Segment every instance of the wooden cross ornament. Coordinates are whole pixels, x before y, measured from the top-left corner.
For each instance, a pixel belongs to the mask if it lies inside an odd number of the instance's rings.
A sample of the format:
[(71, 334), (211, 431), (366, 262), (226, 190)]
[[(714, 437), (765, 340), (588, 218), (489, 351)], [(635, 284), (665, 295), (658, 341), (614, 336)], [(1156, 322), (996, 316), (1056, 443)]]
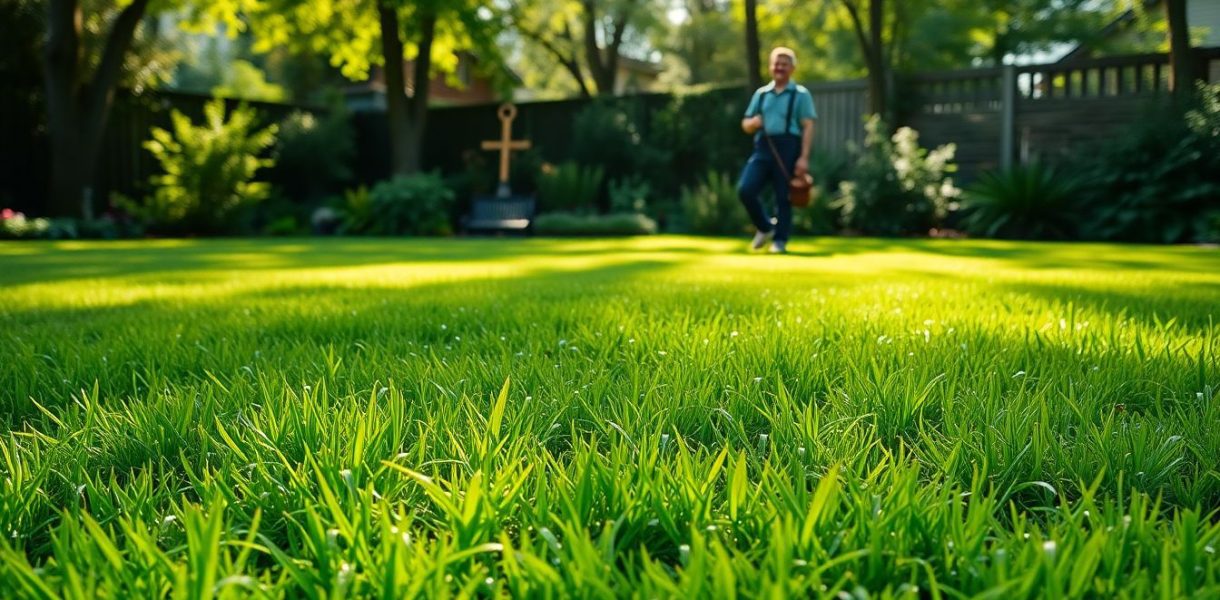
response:
[(497, 196), (502, 197), (510, 197), (509, 182), (509, 175), (510, 153), (514, 150), (525, 150), (531, 148), (531, 142), (527, 140), (512, 140), (512, 122), (517, 114), (517, 108), (508, 102), (499, 107), (497, 114), (502, 125), (501, 140), (482, 141), (481, 146), (483, 150), (498, 150), (500, 154), (499, 185)]

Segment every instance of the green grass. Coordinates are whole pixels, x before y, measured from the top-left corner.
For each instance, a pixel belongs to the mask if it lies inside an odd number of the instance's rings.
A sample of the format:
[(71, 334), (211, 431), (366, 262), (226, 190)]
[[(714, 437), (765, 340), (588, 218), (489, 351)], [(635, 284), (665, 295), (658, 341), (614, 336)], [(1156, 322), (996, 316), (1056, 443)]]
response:
[(947, 241), (799, 240), (789, 257), (747, 255), (742, 241), (659, 237), (634, 240), (330, 240), (0, 244), (0, 506), (0, 590), (17, 597), (440, 597), (451, 595), (704, 597), (817, 596), (862, 597), (1215, 597), (1220, 595), (1220, 343), (1220, 251), (1206, 249)]

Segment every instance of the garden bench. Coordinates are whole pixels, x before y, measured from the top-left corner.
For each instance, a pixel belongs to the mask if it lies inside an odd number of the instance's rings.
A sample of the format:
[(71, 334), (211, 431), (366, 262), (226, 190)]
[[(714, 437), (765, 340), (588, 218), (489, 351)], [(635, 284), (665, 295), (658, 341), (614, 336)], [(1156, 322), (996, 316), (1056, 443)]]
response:
[(484, 197), (473, 199), (470, 214), (463, 217), (462, 224), (464, 232), (489, 231), (530, 232), (535, 209), (535, 200), (529, 197), (491, 198)]

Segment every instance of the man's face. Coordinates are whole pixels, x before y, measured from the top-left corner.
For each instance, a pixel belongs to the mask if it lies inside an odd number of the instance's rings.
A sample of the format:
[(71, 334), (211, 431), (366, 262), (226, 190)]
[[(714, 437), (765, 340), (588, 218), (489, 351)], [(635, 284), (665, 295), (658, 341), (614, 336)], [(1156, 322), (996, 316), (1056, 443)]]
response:
[(794, 67), (789, 56), (777, 55), (771, 60), (770, 67), (771, 74), (774, 80), (782, 82), (788, 81), (794, 71)]

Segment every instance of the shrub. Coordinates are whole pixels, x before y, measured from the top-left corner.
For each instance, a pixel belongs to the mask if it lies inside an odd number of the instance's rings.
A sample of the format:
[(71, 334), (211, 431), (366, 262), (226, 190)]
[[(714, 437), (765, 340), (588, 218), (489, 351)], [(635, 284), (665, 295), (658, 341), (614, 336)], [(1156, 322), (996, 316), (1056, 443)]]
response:
[(1163, 110), (1141, 120), (1124, 135), (1111, 136), (1104, 143), (1077, 153), (1077, 159), (1067, 161), (1067, 167), (1080, 174), (1083, 182), (1081, 202), (1087, 218), (1081, 221), (1081, 235), (1086, 238), (1119, 241), (1165, 243), (1206, 240), (1212, 235), (1209, 221), (1220, 205), (1220, 85), (1202, 86), (1195, 107), (1185, 113)]
[(657, 230), (657, 223), (647, 216), (636, 213), (617, 213), (605, 215), (587, 215), (567, 213), (550, 213), (537, 216), (533, 224), (536, 233), (543, 235), (568, 236), (611, 236), (656, 234)]
[(438, 173), (422, 173), (414, 175), (400, 176), (377, 184), (369, 195), (370, 220), (367, 232), (378, 235), (448, 235), (452, 233), (451, 212), (455, 197)]
[(644, 159), (641, 155), (642, 138), (636, 122), (624, 101), (598, 99), (577, 113), (573, 121), (573, 142), (572, 158), (581, 165), (600, 167), (610, 178), (619, 178), (636, 172)]
[(644, 146), (651, 149), (648, 162), (639, 166), (640, 171), (647, 176), (655, 192), (664, 197), (679, 197), (684, 186), (696, 185), (698, 177), (710, 171), (729, 172), (740, 169), (750, 150), (751, 139), (742, 133), (739, 124), (749, 96), (735, 89), (675, 95), (666, 105), (653, 113)]
[(263, 228), (263, 234), (270, 236), (289, 236), (302, 235), (304, 231), (298, 222), (296, 218), (290, 215), (286, 215), (274, 219)]
[(726, 174), (713, 171), (709, 171), (705, 178), (693, 188), (682, 190), (682, 205), (686, 220), (686, 225), (695, 233), (719, 235), (743, 233), (750, 223), (748, 216), (738, 197), (736, 187), (732, 179)]
[(339, 208), (340, 220), (339, 232), (347, 234), (360, 234), (370, 232), (373, 222), (373, 211), (370, 192), (366, 186), (362, 186), (345, 192)]
[(341, 190), (353, 177), (351, 166), (355, 153), (354, 133), (346, 111), (337, 108), (320, 117), (306, 112), (294, 112), (281, 122), (278, 139), (274, 152), (276, 164), (267, 174), (268, 181), (285, 194), (292, 201), (299, 203), (313, 203)]
[(855, 160), (849, 171), (849, 180), (840, 183), (838, 197), (832, 205), (840, 210), (843, 226), (862, 233), (884, 235), (925, 234), (956, 207), (951, 203), (960, 193), (947, 175), (956, 170), (952, 162), (956, 147), (951, 144), (942, 146), (930, 152), (918, 146), (918, 132), (908, 127), (899, 128), (891, 137), (886, 137), (884, 123), (875, 115), (866, 120), (866, 136), (863, 148), (853, 148)]
[(651, 192), (651, 185), (639, 175), (632, 175), (611, 182), (609, 186), (610, 208), (612, 213), (644, 213), (647, 207), (648, 199)]
[(27, 218), (25, 214), (11, 209), (3, 209), (0, 213), (0, 238), (11, 239), (35, 239), (42, 238), (51, 227), (51, 221), (44, 218)]
[(118, 220), (110, 215), (95, 219), (53, 218), (28, 218), (23, 213), (4, 208), (0, 213), (0, 239), (37, 239), (60, 240), (85, 239), (113, 239), (137, 237), (143, 233), (138, 226)]
[(1080, 187), (1077, 180), (1051, 167), (1035, 163), (1004, 171), (983, 173), (978, 182), (966, 192), (962, 203), (964, 229), (971, 234), (992, 237), (1024, 239), (1064, 239), (1073, 236), (1079, 216), (1075, 202)]
[(538, 200), (542, 212), (582, 212), (594, 210), (605, 171), (600, 167), (587, 167), (569, 162), (552, 167), (544, 167), (538, 182)]
[(203, 124), (196, 126), (183, 114), (175, 109), (171, 115), (173, 132), (158, 128), (151, 129), (152, 139), (144, 145), (159, 162), (164, 173), (150, 178), (155, 191), (145, 204), (128, 206), (133, 214), (143, 219), (150, 229), (164, 233), (218, 233), (233, 229), (231, 219), (237, 212), (266, 198), (269, 192), (269, 184), (253, 181), (257, 170), (273, 166), (274, 160), (259, 157), (275, 142), (276, 125), (255, 131), (255, 111), (244, 106), (236, 109), (225, 120), (225, 106), (223, 100), (213, 100), (205, 106)]

